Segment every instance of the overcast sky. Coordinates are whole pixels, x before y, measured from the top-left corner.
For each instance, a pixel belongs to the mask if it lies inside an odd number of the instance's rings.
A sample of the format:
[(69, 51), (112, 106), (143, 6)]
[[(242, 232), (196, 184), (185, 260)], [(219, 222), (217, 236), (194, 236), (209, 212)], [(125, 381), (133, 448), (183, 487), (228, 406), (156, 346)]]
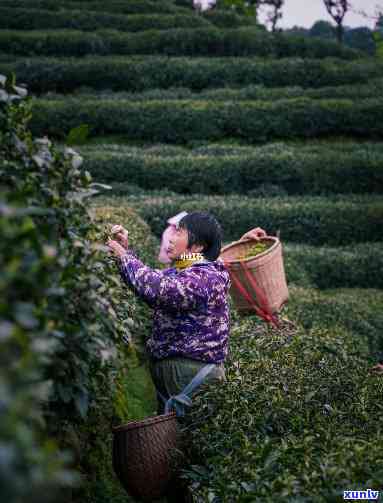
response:
[[(315, 21), (320, 19), (332, 21), (325, 8), (323, 0), (285, 0), (285, 5), (283, 9), (283, 17), (279, 24), (280, 27), (287, 28), (291, 27), (295, 25), (306, 27), (311, 27)], [(350, 0), (354, 11), (364, 10), (371, 16), (375, 15), (376, 7), (380, 6), (383, 12), (383, 0)], [(375, 20), (367, 19), (361, 15), (353, 12), (348, 12), (345, 17), (344, 24), (351, 27), (364, 26), (374, 27)], [(200, 0), (206, 5), (212, 0)], [(260, 18), (262, 22), (262, 16)]]

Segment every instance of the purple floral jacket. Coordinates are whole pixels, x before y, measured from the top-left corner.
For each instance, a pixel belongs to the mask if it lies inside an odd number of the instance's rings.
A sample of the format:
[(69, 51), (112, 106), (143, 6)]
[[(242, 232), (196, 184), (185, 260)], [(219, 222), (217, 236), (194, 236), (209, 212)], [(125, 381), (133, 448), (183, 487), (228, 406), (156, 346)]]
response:
[(220, 261), (205, 261), (194, 263), (180, 272), (174, 267), (162, 270), (150, 268), (141, 262), (132, 250), (128, 249), (119, 261), (119, 267), (122, 278), (154, 311), (152, 334), (146, 345), (153, 359), (158, 360), (170, 357), (180, 356), (210, 363), (222, 363), (228, 354), (228, 339), (230, 327), (230, 315), (228, 297), (230, 282), (229, 273)]

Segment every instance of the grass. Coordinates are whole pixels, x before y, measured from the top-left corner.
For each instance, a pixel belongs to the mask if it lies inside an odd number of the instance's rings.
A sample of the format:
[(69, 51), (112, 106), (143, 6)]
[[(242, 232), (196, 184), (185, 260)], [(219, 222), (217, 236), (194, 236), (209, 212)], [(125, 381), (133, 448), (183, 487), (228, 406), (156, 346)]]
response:
[(119, 394), (122, 394), (123, 398), (121, 401), (117, 396), (116, 405), (116, 410), (122, 422), (137, 421), (156, 415), (157, 405), (154, 386), (151, 379), (150, 373), (146, 364), (142, 364), (137, 360), (130, 363), (129, 371), (125, 375), (121, 375), (119, 381)]

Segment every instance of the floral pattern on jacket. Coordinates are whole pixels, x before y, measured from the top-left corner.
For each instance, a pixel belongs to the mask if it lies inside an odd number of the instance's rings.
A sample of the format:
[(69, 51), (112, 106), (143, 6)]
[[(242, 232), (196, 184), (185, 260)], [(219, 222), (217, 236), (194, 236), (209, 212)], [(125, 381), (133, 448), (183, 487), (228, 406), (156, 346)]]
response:
[(211, 363), (222, 363), (228, 354), (228, 341), (230, 326), (230, 315), (228, 297), (230, 282), (229, 274), (221, 261), (204, 261), (195, 263), (181, 271), (171, 268), (160, 270), (147, 267), (130, 248), (120, 259), (119, 267), (122, 278), (154, 311), (152, 334), (146, 345), (153, 359), (160, 359), (176, 356), (180, 356)]

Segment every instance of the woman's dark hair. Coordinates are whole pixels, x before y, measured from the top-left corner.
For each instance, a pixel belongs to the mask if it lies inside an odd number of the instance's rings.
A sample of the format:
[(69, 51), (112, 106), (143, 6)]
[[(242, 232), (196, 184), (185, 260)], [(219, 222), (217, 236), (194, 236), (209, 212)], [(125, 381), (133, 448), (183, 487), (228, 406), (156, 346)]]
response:
[(222, 244), (222, 230), (220, 224), (213, 215), (207, 212), (191, 212), (180, 220), (178, 227), (185, 229), (188, 233), (188, 249), (194, 244), (203, 246), (202, 253), (206, 259), (213, 261), (219, 257)]

